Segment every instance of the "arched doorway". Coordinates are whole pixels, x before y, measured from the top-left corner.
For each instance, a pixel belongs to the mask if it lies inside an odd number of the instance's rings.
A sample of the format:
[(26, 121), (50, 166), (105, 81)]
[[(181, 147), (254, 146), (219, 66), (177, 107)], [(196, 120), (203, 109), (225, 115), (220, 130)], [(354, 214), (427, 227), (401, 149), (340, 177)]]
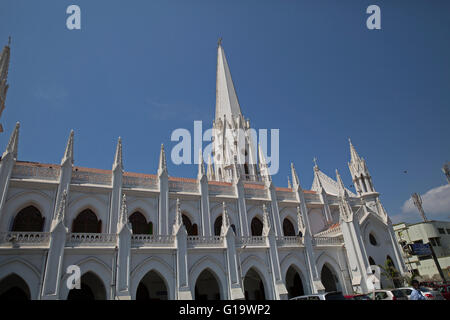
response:
[(251, 222), (251, 232), (252, 236), (261, 236), (262, 234), (263, 227), (263, 223), (261, 221), (258, 217), (254, 217)]
[(288, 299), (295, 297), (304, 295), (305, 294), (301, 277), (299, 273), (295, 268), (291, 266), (288, 270), (286, 274), (286, 286), (288, 293)]
[(183, 223), (186, 229), (188, 236), (197, 236), (198, 234), (198, 229), (197, 224), (192, 224), (191, 220), (185, 215), (183, 213), (182, 217)]
[(336, 276), (330, 267), (326, 264), (322, 267), (321, 276), (321, 281), (325, 288), (326, 293), (327, 292), (338, 291), (338, 281)]
[(265, 290), (263, 281), (257, 271), (255, 271), (252, 267), (247, 273), (244, 278), (244, 285), (245, 299), (248, 300), (264, 300), (266, 299), (265, 294)]
[(72, 230), (73, 233), (101, 233), (101, 220), (98, 220), (96, 215), (91, 209), (86, 209), (81, 212), (78, 215), (73, 221)]
[(106, 292), (105, 287), (102, 281), (98, 276), (91, 272), (88, 272), (81, 276), (81, 289), (74, 289), (76, 288), (70, 290), (68, 295), (67, 300), (106, 300)]
[(295, 236), (295, 230), (294, 226), (288, 218), (285, 218), (283, 221), (283, 232), (284, 236)]
[(28, 206), (18, 212), (14, 219), (11, 231), (20, 232), (42, 232), (44, 227), (45, 218), (42, 216), (40, 211), (36, 207), (32, 206)]
[(130, 215), (129, 220), (132, 226), (133, 235), (134, 234), (148, 234), (152, 235), (153, 233), (153, 226), (152, 222), (147, 223), (147, 221), (145, 217), (142, 213), (137, 211)]
[(19, 276), (15, 274), (11, 274), (0, 281), (0, 300), (15, 301), (21, 301), (30, 300), (31, 296), (29, 288), (26, 282)]
[(215, 276), (210, 270), (206, 269), (199, 275), (196, 281), (195, 288), (195, 300), (221, 300), (220, 287), (218, 281)]
[(168, 292), (166, 284), (162, 277), (156, 272), (152, 270), (145, 275), (140, 282), (137, 289), (136, 294), (136, 300), (168, 300)]

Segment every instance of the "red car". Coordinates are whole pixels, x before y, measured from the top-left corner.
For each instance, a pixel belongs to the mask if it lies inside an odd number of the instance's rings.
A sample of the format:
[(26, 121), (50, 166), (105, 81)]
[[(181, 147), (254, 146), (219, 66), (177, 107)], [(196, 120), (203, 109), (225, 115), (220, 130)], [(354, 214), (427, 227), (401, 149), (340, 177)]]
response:
[(436, 284), (435, 289), (439, 290), (442, 295), (446, 300), (450, 300), (450, 285), (448, 284), (440, 284), (442, 285), (437, 285)]

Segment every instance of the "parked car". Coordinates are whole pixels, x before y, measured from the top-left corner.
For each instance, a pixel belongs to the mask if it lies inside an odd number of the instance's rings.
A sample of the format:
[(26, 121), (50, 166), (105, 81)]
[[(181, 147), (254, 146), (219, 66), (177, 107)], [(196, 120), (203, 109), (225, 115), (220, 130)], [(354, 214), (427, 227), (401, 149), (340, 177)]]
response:
[[(382, 290), (375, 290), (375, 299), (373, 300), (408, 300), (408, 297), (401, 290), (397, 289), (386, 289)], [(368, 295), (372, 301), (374, 292), (368, 293)]]
[(300, 296), (289, 299), (291, 300), (346, 300), (344, 296), (343, 296), (341, 292), (326, 292), (328, 293), (320, 294), (315, 294)]
[[(422, 294), (427, 300), (444, 300), (444, 298), (442, 295), (439, 290), (425, 287), (419, 287)], [(401, 290), (410, 300), (410, 296), (412, 292), (413, 288), (411, 287), (406, 287), (397, 289)]]
[(441, 294), (446, 300), (450, 300), (450, 285), (448, 284), (446, 284), (436, 285), (435, 289), (440, 291)]
[(364, 294), (357, 294), (353, 295), (345, 295), (344, 297), (348, 300), (371, 300), (371, 299), (368, 295)]

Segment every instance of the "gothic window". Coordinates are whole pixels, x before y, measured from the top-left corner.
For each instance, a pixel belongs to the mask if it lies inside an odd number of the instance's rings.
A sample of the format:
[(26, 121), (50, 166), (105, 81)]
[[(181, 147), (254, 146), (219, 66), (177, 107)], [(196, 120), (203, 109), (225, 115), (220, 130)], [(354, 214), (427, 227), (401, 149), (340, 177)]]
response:
[(215, 220), (214, 227), (214, 234), (215, 236), (219, 236), (221, 232), (222, 220), (222, 215), (221, 215)]
[(283, 221), (283, 232), (284, 236), (295, 236), (295, 229), (293, 225), (289, 219), (287, 218), (286, 217)]
[(251, 232), (252, 236), (261, 236), (262, 234), (263, 226), (263, 222), (262, 224), (261, 220), (256, 217), (254, 217), (251, 222)]
[(248, 163), (245, 163), (244, 166), (245, 174), (248, 175), (249, 175), (249, 168)]
[(42, 232), (43, 230), (45, 219), (37, 208), (33, 206), (28, 206), (20, 211), (15, 217), (13, 223), (12, 227), (12, 231), (23, 232), (23, 231), (30, 232)]
[(75, 233), (101, 233), (101, 224), (102, 226), (101, 220), (97, 219), (96, 215), (93, 211), (89, 209), (86, 209), (79, 213), (75, 220), (73, 221), (72, 232)]
[(197, 236), (198, 234), (198, 228), (197, 224), (193, 224), (187, 216), (183, 214), (182, 217), (183, 223), (186, 229), (188, 236)]
[(369, 262), (369, 264), (372, 265), (376, 265), (376, 264), (373, 258), (369, 256), (369, 260), (368, 258)]
[(145, 217), (142, 213), (138, 212), (134, 212), (129, 218), (130, 224), (131, 222), (133, 234), (153, 234), (153, 226), (152, 222), (147, 223), (147, 221)]
[(375, 237), (371, 232), (369, 235), (369, 239), (370, 243), (374, 246), (377, 246), (378, 245), (377, 241)]

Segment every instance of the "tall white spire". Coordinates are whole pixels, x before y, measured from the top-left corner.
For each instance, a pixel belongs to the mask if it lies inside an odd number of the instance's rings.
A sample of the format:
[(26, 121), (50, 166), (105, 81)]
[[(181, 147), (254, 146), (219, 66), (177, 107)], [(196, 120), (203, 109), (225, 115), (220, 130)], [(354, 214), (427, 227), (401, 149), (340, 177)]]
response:
[(113, 170), (115, 170), (118, 168), (123, 170), (123, 166), (122, 149), (122, 140), (120, 136), (118, 139), (118, 140), (113, 166)]
[(6, 149), (2, 156), (3, 158), (8, 154), (12, 154), (14, 158), (17, 158), (18, 150), (18, 146), (19, 132), (20, 124), (21, 123), (17, 122), (14, 130), (11, 136)]
[(161, 146), (159, 162), (158, 171), (158, 175), (160, 175), (164, 172), (167, 173), (167, 166), (165, 153), (164, 149), (164, 145), (162, 143)]
[[(10, 59), (10, 47), (11, 37), (9, 37), (8, 44), (4, 47), (0, 56), (0, 118), (5, 107), (5, 105), (6, 97), (9, 86), (7, 83), (7, 79), (9, 67)], [(3, 128), (0, 123), (0, 132), (3, 132)]]
[(69, 137), (64, 154), (61, 164), (62, 165), (68, 161), (72, 164), (74, 163), (73, 154), (74, 136), (74, 132), (75, 131), (71, 130)]
[(223, 48), (221, 44), (221, 39), (220, 37), (218, 44), (217, 66), (216, 87), (216, 120), (220, 118), (224, 119), (226, 115), (227, 121), (232, 121), (238, 116), (242, 116), (240, 107), (239, 103), (233, 82), (228, 64)]
[(208, 161), (207, 172), (207, 176), (208, 180), (215, 180), (215, 177), (214, 170), (212, 162), (211, 155), (209, 155)]

